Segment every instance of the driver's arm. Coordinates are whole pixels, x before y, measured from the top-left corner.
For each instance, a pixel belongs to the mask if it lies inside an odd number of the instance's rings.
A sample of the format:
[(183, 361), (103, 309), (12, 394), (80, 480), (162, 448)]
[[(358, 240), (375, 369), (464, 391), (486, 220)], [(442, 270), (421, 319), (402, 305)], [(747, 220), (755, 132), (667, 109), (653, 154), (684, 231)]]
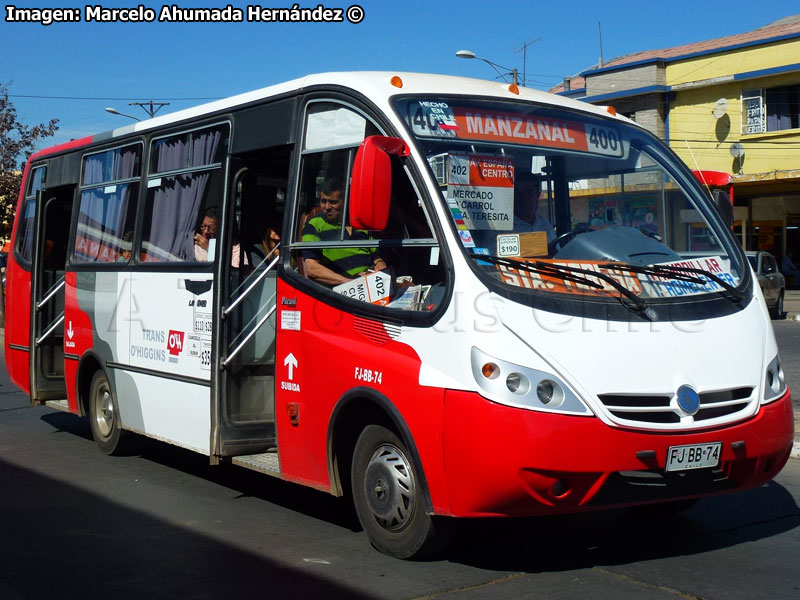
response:
[(351, 281), (351, 279), (343, 275), (337, 273), (321, 264), (319, 260), (308, 257), (304, 259), (304, 266), (307, 277), (313, 280), (326, 285), (333, 286)]

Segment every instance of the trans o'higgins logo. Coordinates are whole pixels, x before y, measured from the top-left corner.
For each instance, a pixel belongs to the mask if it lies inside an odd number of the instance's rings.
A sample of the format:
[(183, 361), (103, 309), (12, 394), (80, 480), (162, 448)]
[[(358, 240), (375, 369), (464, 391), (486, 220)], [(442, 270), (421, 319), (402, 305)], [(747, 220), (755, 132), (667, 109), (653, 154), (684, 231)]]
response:
[(182, 331), (169, 330), (167, 341), (167, 348), (170, 355), (169, 362), (176, 363), (178, 362), (178, 355), (183, 351), (184, 341), (184, 332)]

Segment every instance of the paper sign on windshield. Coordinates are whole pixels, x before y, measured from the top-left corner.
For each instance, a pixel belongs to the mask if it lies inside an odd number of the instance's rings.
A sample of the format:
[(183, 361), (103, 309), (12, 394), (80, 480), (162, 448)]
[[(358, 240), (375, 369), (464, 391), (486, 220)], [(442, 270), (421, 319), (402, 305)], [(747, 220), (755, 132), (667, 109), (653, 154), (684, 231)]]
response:
[(513, 158), (480, 155), (450, 154), (448, 158), (447, 200), (449, 204), (457, 206), (463, 218), (465, 230), (513, 230), (514, 170)]
[[(619, 291), (611, 284), (599, 277), (588, 274), (576, 274), (581, 278), (585, 278), (586, 282), (566, 280), (562, 277), (528, 271), (524, 269), (511, 268), (504, 265), (496, 265), (503, 283), (529, 289), (566, 293), (574, 293), (596, 295), (619, 295)], [(567, 261), (541, 260), (535, 262), (586, 270), (611, 277), (633, 294), (640, 295), (642, 291), (642, 287), (637, 275), (619, 270), (600, 267), (598, 261)]]
[(688, 259), (654, 265), (675, 268), (677, 273), (689, 277), (700, 279), (704, 283), (698, 283), (665, 275), (639, 274), (610, 267), (608, 261), (571, 261), (543, 259), (530, 264), (534, 268), (537, 263), (545, 266), (549, 264), (588, 271), (590, 273), (574, 273), (576, 277), (586, 281), (568, 281), (557, 275), (543, 274), (503, 265), (497, 266), (502, 281), (507, 284), (534, 290), (595, 295), (619, 295), (618, 289), (592, 272), (611, 277), (630, 292), (638, 296), (657, 298), (680, 297), (722, 291), (724, 287), (706, 275), (690, 271), (679, 271), (679, 269), (703, 269), (734, 287), (738, 282), (730, 271), (729, 260), (719, 256), (694, 259)]

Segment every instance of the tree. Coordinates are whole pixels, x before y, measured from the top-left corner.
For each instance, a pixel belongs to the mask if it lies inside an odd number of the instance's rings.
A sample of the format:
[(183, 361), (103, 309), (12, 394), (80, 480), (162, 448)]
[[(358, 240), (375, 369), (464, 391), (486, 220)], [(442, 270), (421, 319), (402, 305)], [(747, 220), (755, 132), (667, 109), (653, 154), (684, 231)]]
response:
[(34, 151), (40, 141), (53, 135), (58, 128), (58, 119), (52, 119), (48, 124), (41, 124), (31, 127), (19, 122), (16, 109), (9, 97), (8, 84), (0, 84), (0, 240), (4, 241), (9, 239), (20, 188), (24, 164)]

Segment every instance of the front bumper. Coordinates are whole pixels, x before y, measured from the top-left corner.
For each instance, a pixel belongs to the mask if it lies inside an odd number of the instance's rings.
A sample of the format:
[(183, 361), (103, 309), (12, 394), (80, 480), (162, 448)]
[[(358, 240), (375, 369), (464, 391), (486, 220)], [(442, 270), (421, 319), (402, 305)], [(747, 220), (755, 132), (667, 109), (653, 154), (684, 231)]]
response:
[[(690, 433), (639, 431), (611, 427), (594, 417), (580, 417), (516, 409), (494, 403), (473, 392), (447, 391), (445, 398), (444, 468), (451, 516), (527, 516), (562, 513), (701, 496), (759, 486), (776, 476), (788, 459), (794, 439), (794, 418), (789, 391), (780, 399), (761, 407), (757, 416), (739, 423)], [(719, 468), (666, 474), (664, 468), (669, 446), (723, 442)]]

